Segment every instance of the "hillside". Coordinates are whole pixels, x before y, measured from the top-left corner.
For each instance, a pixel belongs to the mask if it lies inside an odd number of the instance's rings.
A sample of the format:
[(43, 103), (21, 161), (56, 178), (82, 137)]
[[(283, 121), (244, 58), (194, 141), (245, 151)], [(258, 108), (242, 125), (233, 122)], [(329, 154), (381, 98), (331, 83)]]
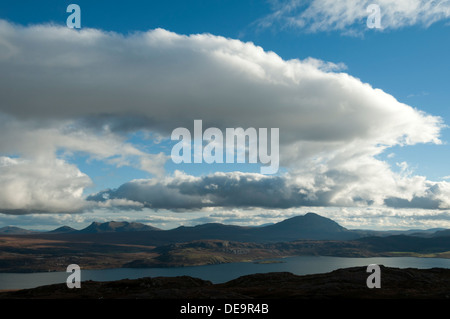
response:
[[(450, 269), (402, 269), (380, 266), (382, 275), (381, 289), (368, 289), (366, 285), (367, 276), (366, 267), (357, 267), (341, 269), (329, 273), (300, 276), (285, 272), (247, 275), (222, 284), (212, 284), (211, 282), (186, 276), (178, 277), (159, 277), (153, 278), (127, 279), (109, 282), (82, 282), (81, 289), (67, 289), (66, 284), (57, 284), (10, 292), (0, 292), (0, 299), (159, 299), (179, 299), (188, 302), (192, 299), (257, 299), (261, 300), (276, 299), (341, 299), (447, 299), (450, 294)], [(171, 307), (166, 310), (166, 316), (176, 317), (180, 307)], [(177, 304), (172, 300), (173, 305)]]

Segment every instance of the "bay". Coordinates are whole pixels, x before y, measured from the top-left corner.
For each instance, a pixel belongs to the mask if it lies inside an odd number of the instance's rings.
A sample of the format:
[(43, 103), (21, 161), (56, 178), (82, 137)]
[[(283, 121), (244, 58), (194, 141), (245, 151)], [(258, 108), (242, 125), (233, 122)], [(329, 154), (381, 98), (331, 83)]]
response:
[[(450, 259), (438, 258), (396, 257), (352, 258), (342, 257), (313, 256), (298, 256), (278, 259), (272, 259), (265, 263), (258, 263), (246, 262), (199, 266), (167, 268), (125, 268), (94, 270), (83, 270), (81, 264), (81, 281), (91, 280), (96, 281), (111, 281), (123, 279), (135, 279), (145, 277), (157, 277), (161, 276), (170, 277), (186, 275), (212, 281), (214, 283), (222, 283), (244, 275), (272, 272), (289, 272), (299, 275), (303, 275), (329, 272), (337, 269), (375, 264), (399, 268), (417, 268), (422, 269), (435, 268), (450, 268)], [(65, 283), (67, 278), (71, 274), (64, 272), (45, 272), (41, 273), (0, 273), (0, 290), (7, 289), (23, 289), (58, 283)]]

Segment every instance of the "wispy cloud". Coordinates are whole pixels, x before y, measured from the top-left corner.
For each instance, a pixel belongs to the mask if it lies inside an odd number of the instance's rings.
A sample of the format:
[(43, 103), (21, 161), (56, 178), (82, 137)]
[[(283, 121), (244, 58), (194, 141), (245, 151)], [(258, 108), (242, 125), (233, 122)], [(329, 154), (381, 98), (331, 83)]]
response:
[(272, 27), (301, 29), (310, 32), (337, 31), (347, 34), (359, 34), (369, 30), (366, 23), (369, 14), (366, 9), (372, 4), (376, 4), (380, 7), (381, 21), (380, 29), (391, 30), (415, 25), (427, 27), (439, 21), (446, 20), (450, 17), (450, 1), (446, 0), (437, 1), (427, 0), (382, 0), (378, 1), (368, 0), (356, 0), (352, 1), (340, 0), (311, 0), (307, 1), (299, 0), (281, 0), (279, 1), (272, 1), (273, 9), (272, 13), (256, 22), (258, 28), (274, 28)]

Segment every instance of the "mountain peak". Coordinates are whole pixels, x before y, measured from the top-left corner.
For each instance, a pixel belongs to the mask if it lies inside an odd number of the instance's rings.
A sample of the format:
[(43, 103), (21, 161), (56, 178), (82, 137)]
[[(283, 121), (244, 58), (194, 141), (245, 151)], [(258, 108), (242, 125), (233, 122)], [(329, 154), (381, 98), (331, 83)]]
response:
[[(325, 217), (324, 217), (318, 214), (311, 212), (309, 212), (304, 215), (303, 216), (303, 217), (308, 217), (323, 218), (327, 218)], [(298, 216), (298, 217), (302, 217), (302, 216)]]
[(50, 233), (66, 233), (75, 232), (77, 231), (73, 228), (68, 226), (62, 226), (58, 228), (51, 231), (48, 232)]
[(262, 228), (267, 234), (274, 233), (282, 234), (287, 237), (291, 237), (294, 239), (314, 239), (318, 240), (327, 239), (348, 239), (356, 237), (354, 233), (348, 230), (329, 218), (321, 216), (315, 213), (309, 212), (307, 214), (293, 217), (282, 221), (273, 225), (267, 226)]
[(114, 221), (111, 221), (102, 223), (98, 222), (93, 222), (87, 227), (77, 232), (80, 233), (95, 233), (116, 232), (139, 231), (152, 231), (159, 230), (158, 228), (135, 222), (131, 222), (124, 221), (120, 222)]

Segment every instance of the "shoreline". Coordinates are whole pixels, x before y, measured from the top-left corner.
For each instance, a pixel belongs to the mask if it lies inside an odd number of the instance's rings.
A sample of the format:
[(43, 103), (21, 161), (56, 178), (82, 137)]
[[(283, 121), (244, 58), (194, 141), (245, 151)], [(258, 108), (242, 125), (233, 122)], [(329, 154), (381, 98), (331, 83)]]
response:
[(257, 273), (241, 276), (223, 283), (214, 284), (210, 281), (190, 276), (164, 277), (144, 277), (136, 279), (124, 279), (108, 281), (82, 281), (80, 289), (68, 289), (65, 283), (47, 285), (26, 289), (0, 291), (0, 300), (11, 299), (156, 299), (160, 300), (169, 299), (187, 300), (200, 299), (263, 299), (267, 300), (276, 299), (382, 299), (450, 299), (450, 269), (440, 268), (425, 269), (385, 267), (381, 265), (381, 289), (370, 289), (367, 285), (366, 281), (369, 275), (364, 267), (347, 267), (328, 272), (306, 275), (296, 275), (289, 272), (279, 272)]
[[(240, 259), (221, 262), (214, 262), (206, 261), (202, 263), (190, 264), (178, 263), (167, 264), (161, 263), (153, 263), (131, 266), (131, 263), (126, 263), (121, 266), (119, 265), (115, 266), (111, 265), (104, 267), (97, 265), (90, 265), (82, 267), (83, 270), (99, 270), (122, 269), (149, 269), (153, 268), (160, 269), (167, 269), (191, 267), (196, 267), (227, 264), (239, 263), (268, 264), (266, 265), (285, 263), (282, 259), (296, 257), (325, 257), (348, 258), (389, 258), (399, 258), (403, 257), (408, 258), (413, 258), (430, 259), (434, 258), (439, 259), (450, 259), (447, 252), (445, 252), (445, 257), (438, 254), (424, 254), (400, 252), (393, 252), (391, 253), (387, 253), (367, 255), (344, 255), (346, 254), (329, 255), (311, 254), (275, 256), (271, 258)], [(67, 273), (65, 268), (52, 269), (46, 271), (38, 269), (26, 268), (10, 271), (0, 270), (0, 274), (34, 274), (57, 273)]]

